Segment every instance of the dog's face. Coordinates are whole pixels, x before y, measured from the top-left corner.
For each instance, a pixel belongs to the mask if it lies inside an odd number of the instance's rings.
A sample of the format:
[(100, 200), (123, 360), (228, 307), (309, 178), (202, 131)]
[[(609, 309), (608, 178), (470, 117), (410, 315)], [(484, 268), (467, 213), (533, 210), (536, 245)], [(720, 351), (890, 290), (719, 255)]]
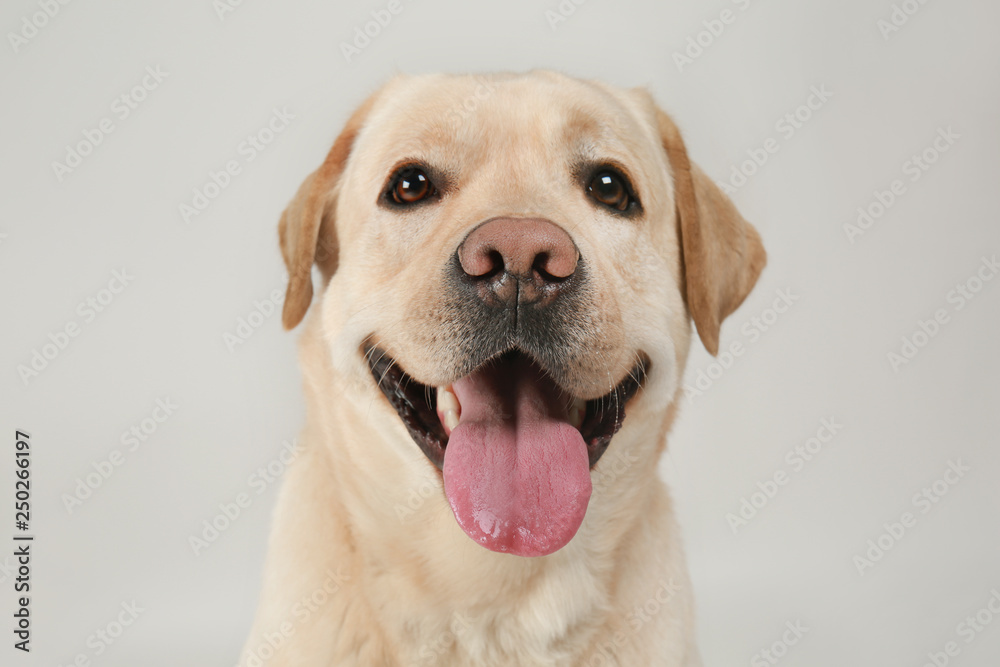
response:
[(627, 417), (660, 415), (675, 398), (688, 349), (691, 317), (710, 352), (716, 352), (720, 322), (746, 297), (765, 261), (759, 237), (711, 182), (690, 165), (676, 128), (643, 91), (625, 91), (545, 72), (520, 75), (395, 78), (354, 114), (321, 168), (309, 177), (281, 220), (282, 248), (291, 276), (283, 320), (288, 328), (300, 321), (312, 299), (311, 267), (315, 261), (328, 281), (321, 321), (337, 371), (362, 386), (380, 389), (410, 436), (398, 439), (400, 448), (418, 448), (443, 474), (443, 486), (456, 519), (467, 534), (488, 549), (523, 555), (546, 555), (565, 545), (577, 531), (591, 498), (591, 472)]

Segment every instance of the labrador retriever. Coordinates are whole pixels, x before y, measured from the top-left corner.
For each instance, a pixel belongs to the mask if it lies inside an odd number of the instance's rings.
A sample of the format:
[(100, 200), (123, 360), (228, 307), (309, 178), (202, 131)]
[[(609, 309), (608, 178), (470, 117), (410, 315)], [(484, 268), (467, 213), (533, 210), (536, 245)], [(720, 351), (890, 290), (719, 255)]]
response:
[[(722, 321), (743, 302), (766, 263), (760, 236), (712, 181), (690, 161), (677, 127), (648, 94), (540, 70), (526, 74), (399, 76), (381, 88), (354, 112), (319, 168), (307, 177), (280, 220), (280, 245), (289, 276), (282, 323), (291, 330), (307, 316), (299, 346), (308, 412), (298, 455), (286, 474), (276, 509), (259, 610), (242, 657), (242, 666), (302, 667), (427, 665), (691, 667), (700, 664), (694, 638), (691, 590), (669, 496), (656, 471), (679, 401), (693, 322), (703, 345), (715, 355)], [(313, 266), (317, 266), (323, 290), (313, 299)]]

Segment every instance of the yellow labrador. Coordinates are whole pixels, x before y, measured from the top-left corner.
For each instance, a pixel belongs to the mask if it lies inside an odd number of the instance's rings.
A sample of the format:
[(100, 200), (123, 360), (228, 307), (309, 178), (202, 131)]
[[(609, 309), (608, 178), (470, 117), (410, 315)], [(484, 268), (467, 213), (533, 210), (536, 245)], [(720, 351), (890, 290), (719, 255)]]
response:
[(543, 71), (521, 75), (397, 77), (372, 96), (351, 117), (321, 166), (306, 179), (280, 220), (281, 249), (290, 275), (282, 322), (290, 329), (301, 323), (313, 301), (312, 266), (319, 266), (323, 288), (304, 326), (299, 349), (309, 410), (300, 453), (286, 475), (275, 515), (261, 601), (241, 665), (328, 667), (336, 665), (698, 666), (690, 586), (668, 495), (656, 472), (679, 399), (693, 321), (704, 346), (715, 354), (722, 321), (745, 299), (766, 262), (760, 237), (710, 179), (690, 162), (677, 128), (644, 90), (626, 90)]

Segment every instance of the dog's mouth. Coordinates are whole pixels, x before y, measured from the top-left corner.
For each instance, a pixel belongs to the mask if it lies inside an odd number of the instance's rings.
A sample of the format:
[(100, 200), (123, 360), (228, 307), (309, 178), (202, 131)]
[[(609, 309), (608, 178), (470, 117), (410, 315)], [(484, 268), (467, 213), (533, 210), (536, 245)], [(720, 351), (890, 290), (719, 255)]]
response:
[(588, 401), (576, 398), (560, 388), (540, 365), (520, 350), (511, 350), (488, 361), (468, 375), (445, 387), (431, 387), (417, 382), (381, 349), (371, 344), (364, 351), (373, 377), (422, 451), (443, 474), (446, 495), (460, 525), (470, 537), (491, 550), (527, 556), (547, 555), (561, 548), (573, 537), (582, 521), (591, 493), (590, 469), (597, 463), (624, 422), (627, 403), (634, 397), (648, 372), (649, 360), (642, 354), (633, 369), (606, 395)]

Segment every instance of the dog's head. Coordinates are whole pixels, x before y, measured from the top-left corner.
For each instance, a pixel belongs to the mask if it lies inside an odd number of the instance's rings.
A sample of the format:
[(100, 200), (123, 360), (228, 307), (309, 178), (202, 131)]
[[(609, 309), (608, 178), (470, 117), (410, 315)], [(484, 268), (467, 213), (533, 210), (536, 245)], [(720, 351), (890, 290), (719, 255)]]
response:
[(308, 177), (280, 221), (281, 248), (290, 276), (282, 320), (288, 329), (300, 322), (313, 299), (311, 268), (317, 263), (327, 284), (322, 303), (322, 326), (337, 372), (380, 389), (410, 436), (399, 446), (418, 447), (443, 474), (443, 487), (456, 518), (467, 534), (491, 550), (540, 556), (559, 549), (576, 534), (591, 496), (591, 471), (627, 418), (636, 413), (653, 420), (675, 401), (689, 346), (691, 319), (708, 351), (717, 352), (720, 324), (746, 297), (766, 262), (759, 236), (709, 178), (690, 162), (676, 127), (643, 90), (620, 90), (547, 72), (522, 75), (395, 78), (356, 110), (320, 168)]

